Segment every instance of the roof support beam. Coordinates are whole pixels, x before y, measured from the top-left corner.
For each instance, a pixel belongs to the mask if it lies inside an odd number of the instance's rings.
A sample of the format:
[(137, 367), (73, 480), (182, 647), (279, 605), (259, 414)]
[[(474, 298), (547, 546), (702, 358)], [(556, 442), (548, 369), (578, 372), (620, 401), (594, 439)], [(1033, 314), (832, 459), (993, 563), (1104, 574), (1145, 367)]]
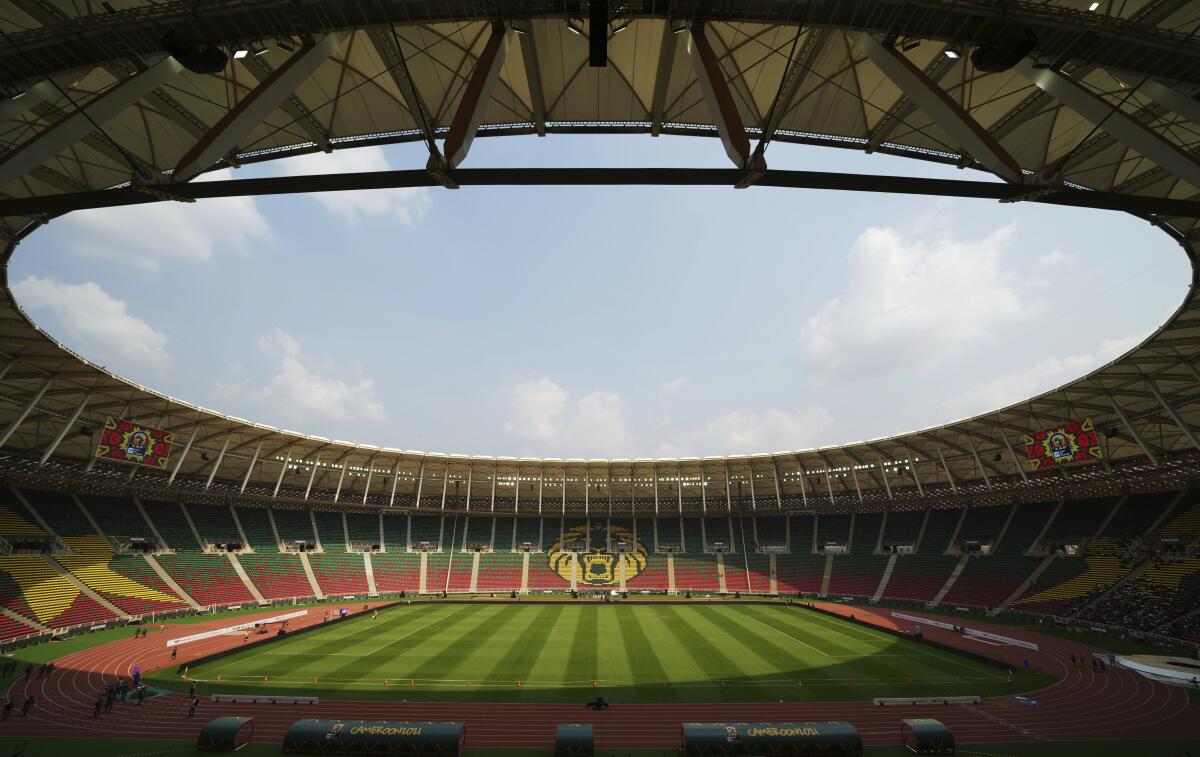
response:
[(77, 110), (68, 114), (7, 154), (0, 162), (0, 187), (23, 175), (76, 142), (85, 138), (95, 130), (93, 123), (104, 124), (147, 95), (160, 85), (181, 71), (183, 66), (169, 56), (153, 66), (118, 83)]
[(386, 67), (417, 127), (421, 132), (432, 154), (438, 154), (435, 141), (436, 135), (436, 125), (433, 117), (414, 85), (402, 51), (398, 47), (398, 40), (391, 26), (382, 27), (376, 26), (368, 30), (367, 34)]
[[(871, 132), (867, 147), (868, 152), (878, 149), (894, 132), (896, 128), (906, 123), (911, 116), (919, 109), (918, 105), (906, 91), (905, 96), (900, 98), (884, 116)], [(955, 60), (944, 54), (944, 50), (949, 48), (943, 48), (943, 52), (937, 54), (922, 72), (929, 81), (940, 88), (940, 80), (955, 66)]]
[(200, 140), (188, 152), (180, 161), (175, 170), (175, 180), (181, 182), (190, 180), (233, 151), (241, 140), (264, 121), (268, 115), (277, 108), (335, 52), (342, 39), (342, 34), (331, 33), (312, 45), (301, 48), (282, 65), (265, 78), (256, 88), (244, 97)]
[(1147, 79), (1141, 86), (1141, 91), (1155, 102), (1182, 116), (1195, 124), (1200, 124), (1200, 103), (1192, 97), (1173, 89), (1154, 79)]
[(91, 398), (91, 393), (85, 393), (80, 402), (76, 407), (69, 419), (64, 425), (53, 441), (45, 450), (39, 460), (38, 466), (44, 465), (60, 445), (67, 434), (75, 425), (84, 409)]
[(209, 489), (222, 463), (230, 442), (233, 436), (233, 432), (230, 432), (225, 438), (219, 453), (211, 471), (208, 476), (205, 485), (205, 490)]
[(651, 124), (651, 136), (658, 137), (661, 132), (665, 115), (666, 102), (675, 54), (677, 33), (672, 29), (671, 21), (664, 21), (654, 87), (651, 104), (650, 120)]
[(491, 95), (507, 54), (508, 40), (508, 30), (501, 24), (497, 23), (492, 26), (491, 34), (478, 60), (464, 91), (443, 146), (446, 163), (451, 169), (460, 165), (467, 155), (485, 111), (491, 100)]
[(727, 155), (737, 168), (765, 171), (766, 166), (760, 155), (756, 156), (761, 165), (752, 167), (750, 140), (719, 61), (706, 35), (704, 23), (698, 21), (692, 24), (689, 40), (688, 51), (692, 60), (698, 83)]
[(43, 79), (30, 87), (18, 96), (0, 102), (0, 122), (4, 122), (15, 118), (56, 97), (58, 93), (52, 82), (47, 79)]
[(183, 450), (177, 459), (176, 464), (169, 476), (167, 482), (168, 486), (174, 481), (181, 469), (193, 445), (200, 427), (197, 424), (193, 429)]
[(793, 101), (803, 85), (831, 35), (830, 30), (813, 28), (809, 30), (803, 47), (786, 72), (777, 97), (768, 115), (767, 122), (760, 139), (760, 150), (772, 140), (782, 120), (789, 112)]
[(1200, 187), (1200, 162), (1120, 109), (1114, 109), (1112, 105), (1071, 78), (1051, 68), (1037, 69), (1027, 57), (1013, 68), (1045, 92), (1141, 155), (1196, 187)]
[(523, 62), (530, 94), (532, 118), (538, 136), (546, 136), (546, 122), (547, 116), (544, 91), (538, 54), (535, 40), (533, 23), (531, 19), (525, 19), (523, 28), (524, 32), (520, 40)]
[(1154, 453), (1149, 445), (1145, 443), (1138, 431), (1127, 417), (1121, 408), (1119, 402), (1114, 398), (1110, 397), (1110, 402), (1115, 413), (1129, 432), (1132, 438), (1155, 467), (1159, 467), (1159, 463)]
[[(279, 107), (285, 112), (310, 140), (327, 153), (332, 151), (328, 133), (297, 94), (293, 91), (282, 100)], [(243, 60), (248, 72), (261, 84), (267, 80), (274, 70), (263, 56), (252, 55)]]
[(1147, 378), (1146, 382), (1155, 397), (1171, 419), (1193, 446), (1200, 450), (1200, 441), (1190, 427), (1162, 393), (1153, 380)]
[(46, 379), (17, 416), (11, 422), (1, 437), (0, 435), (0, 447), (3, 447), (40, 401), (52, 382), (52, 379)]
[(905, 93), (909, 99), (913, 102), (949, 135), (955, 146), (1007, 181), (1018, 184), (1022, 176), (1019, 165), (1004, 148), (934, 81), (899, 51), (878, 41), (870, 34), (859, 32), (854, 35), (855, 41), (875, 65)]
[(253, 455), (242, 482), (239, 493), (244, 493), (256, 464), (258, 460), (262, 445), (262, 439), (260, 438), (255, 448)]

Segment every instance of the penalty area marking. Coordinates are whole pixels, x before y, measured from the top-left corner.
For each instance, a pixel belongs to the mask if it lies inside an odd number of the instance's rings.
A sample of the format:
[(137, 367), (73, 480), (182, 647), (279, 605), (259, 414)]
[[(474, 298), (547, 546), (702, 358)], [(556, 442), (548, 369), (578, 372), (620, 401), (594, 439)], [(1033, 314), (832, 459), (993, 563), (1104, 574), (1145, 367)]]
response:
[(775, 627), (748, 614), (744, 614), (740, 617), (744, 617), (762, 625), (788, 638), (793, 641), (806, 647), (828, 658), (832, 656), (829, 654)]

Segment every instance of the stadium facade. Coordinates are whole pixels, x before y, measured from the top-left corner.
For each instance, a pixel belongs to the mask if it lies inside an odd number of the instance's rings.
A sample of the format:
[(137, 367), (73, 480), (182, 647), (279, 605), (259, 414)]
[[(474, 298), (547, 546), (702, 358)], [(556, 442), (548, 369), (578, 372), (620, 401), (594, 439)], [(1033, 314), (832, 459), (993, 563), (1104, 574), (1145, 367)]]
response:
[[(662, 574), (653, 590), (787, 591), (1005, 606), (1028, 598), (1035, 579), (1063, 564), (1055, 555), (1112, 536), (1121, 542), (1096, 558), (1127, 559), (1129, 543), (1171, 525), (1177, 545), (1197, 536), (1191, 486), (1200, 452), (1200, 300), (1196, 295), (1196, 218), (1186, 213), (1200, 186), (1200, 162), (1191, 149), (1200, 120), (1200, 42), (1192, 32), (1194, 5), (1177, 0), (1115, 4), (962, 2), (646, 2), (622, 4), (504, 1), (494, 3), (322, 2), (111, 3), (112, 12), (81, 16), (74, 3), (0, 0), (1, 213), (5, 267), (23, 239), (67, 208), (104, 205), (108, 196), (166, 202), (189, 200), (190, 180), (208, 171), (299, 154), (407, 141), (427, 143), (430, 155), (422, 181), (453, 187), (475, 137), (521, 134), (630, 133), (717, 136), (742, 187), (770, 178), (767, 144), (778, 141), (879, 152), (974, 169), (1021, 190), (1011, 200), (1042, 201), (1082, 190), (1159, 228), (1192, 260), (1193, 285), (1173, 316), (1151, 337), (1116, 361), (1060, 388), (994, 412), (909, 434), (826, 448), (703, 458), (624, 460), (518, 459), (377, 448), (273, 428), (198, 407), (128, 381), (66, 349), (27, 318), (6, 287), (0, 307), (0, 448), (15, 519), (52, 538), (75, 580), (90, 583), (73, 558), (119, 550), (95, 510), (123, 511), (166, 558), (163, 571), (174, 580), (195, 571), (220, 544), (274, 555), (307, 538), (278, 524), (306, 511), (317, 553), (347, 558), (372, 548), (420, 555), (410, 590), (532, 590), (527, 556), (505, 564), (507, 579), (479, 584), (481, 557), (471, 557), (467, 586), (454, 583), (450, 554), (480, 550), (485, 554), (567, 551), (572, 586), (596, 570), (611, 587)], [(171, 435), (169, 454), (149, 465), (116, 464), (105, 452), (110, 418)], [(969, 542), (1018, 561), (1016, 584), (973, 599), (952, 592), (969, 565)], [(354, 579), (324, 591), (307, 558), (285, 565), (259, 557), (263, 575), (292, 576), (305, 596), (370, 588), (370, 559), (328, 571)], [(141, 583), (180, 605), (266, 599), (238, 558), (209, 566), (241, 589), (236, 597), (190, 597), (156, 571)], [(1081, 588), (1074, 600), (1148, 570), (1144, 560)], [(901, 594), (886, 587), (914, 586), (935, 562), (936, 585)], [(179, 543), (147, 503), (167, 502)], [(1171, 592), (1200, 576), (1192, 568), (1163, 580)], [(858, 553), (866, 568), (839, 574), (836, 561)], [(614, 533), (635, 557), (611, 564)], [(1064, 585), (1093, 568), (1079, 561), (1059, 577)], [(380, 540), (351, 538), (351, 519), (368, 534), (376, 523)], [(0, 527), (9, 550), (26, 525)], [(693, 588), (685, 554), (701, 554)], [(595, 539), (609, 556), (588, 561)], [(131, 615), (108, 596), (109, 614)], [(243, 517), (268, 530), (253, 536)], [(742, 557), (731, 576), (727, 554)]]

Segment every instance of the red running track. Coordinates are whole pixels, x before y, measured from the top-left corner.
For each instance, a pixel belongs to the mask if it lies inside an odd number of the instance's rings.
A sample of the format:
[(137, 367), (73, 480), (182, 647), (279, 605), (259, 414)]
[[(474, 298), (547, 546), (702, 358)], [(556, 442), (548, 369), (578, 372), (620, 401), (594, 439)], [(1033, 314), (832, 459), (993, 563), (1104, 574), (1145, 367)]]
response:
[[(222, 636), (188, 645), (177, 661), (171, 661), (165, 640), (231, 624), (229, 619), (166, 627), (143, 639), (122, 639), (60, 658), (53, 676), (16, 682), (8, 694), (18, 703), (34, 693), (38, 702), (28, 717), (15, 716), (0, 725), (0, 735), (91, 736), (195, 740), (202, 725), (218, 715), (252, 715), (255, 719), (255, 740), (279, 743), (290, 724), (301, 718), (464, 721), (470, 747), (551, 747), (557, 723), (592, 722), (597, 748), (673, 748), (679, 745), (680, 723), (690, 721), (799, 721), (847, 720), (857, 727), (867, 745), (897, 744), (900, 718), (933, 717), (947, 724), (960, 743), (990, 741), (1200, 738), (1200, 705), (1191, 705), (1184, 689), (1156, 683), (1131, 672), (1112, 668), (1099, 675), (1088, 665), (1071, 665), (1070, 653), (1089, 657), (1097, 649), (1055, 637), (970, 620), (970, 626), (1038, 642), (1041, 652), (1027, 652), (1015, 647), (985, 647), (958, 634), (929, 627), (923, 629), (927, 638), (993, 656), (1017, 666), (1027, 654), (1033, 667), (1062, 678), (1056, 683), (1030, 696), (1041, 703), (1033, 707), (1002, 698), (985, 700), (984, 704), (885, 708), (864, 702), (729, 704), (614, 704), (605, 712), (591, 712), (576, 704), (392, 702), (327, 700), (316, 706), (216, 704), (203, 699), (196, 718), (187, 719), (187, 697), (178, 693), (147, 699), (143, 705), (117, 702), (112, 712), (93, 720), (93, 705), (100, 691), (119, 677), (129, 677), (135, 665), (147, 671), (170, 666), (243, 643), (239, 637)], [(823, 604), (826, 608), (883, 626), (899, 627), (883, 610)], [(295, 628), (321, 622), (321, 610), (314, 610), (309, 618), (291, 622)], [(275, 609), (243, 620), (279, 613)]]

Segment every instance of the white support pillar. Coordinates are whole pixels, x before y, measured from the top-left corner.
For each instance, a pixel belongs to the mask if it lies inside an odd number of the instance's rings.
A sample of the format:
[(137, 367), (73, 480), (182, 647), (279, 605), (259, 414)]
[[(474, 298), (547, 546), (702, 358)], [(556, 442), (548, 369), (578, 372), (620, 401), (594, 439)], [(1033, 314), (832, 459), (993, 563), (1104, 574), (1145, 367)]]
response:
[(340, 495), (348, 463), (349, 451), (344, 459), (343, 459), (335, 491), (334, 503), (339, 502)]
[(115, 118), (145, 96), (183, 70), (183, 66), (172, 57), (167, 56), (149, 68), (125, 79), (7, 153), (0, 161), (0, 187), (35, 169), (39, 165), (95, 131), (94, 123), (102, 125)]
[(1036, 86), (1141, 156), (1194, 186), (1200, 186), (1200, 162), (1190, 154), (1166, 139), (1129, 114), (1062, 73), (1052, 68), (1035, 68), (1033, 60), (1024, 59), (1012, 68), (1027, 78)]
[(274, 488), (273, 497), (277, 497), (284, 476), (291, 461), (291, 456), (294, 446), (289, 448), (277, 479), (277, 482)]
[(191, 449), (199, 429), (199, 425), (195, 425), (182, 452), (179, 456), (173, 469), (168, 478), (168, 486), (174, 481), (182, 467), (185, 460)]
[(683, 512), (682, 501), (682, 491), (683, 479), (681, 467), (678, 463), (677, 466), (677, 498), (679, 515), (682, 517)]
[(205, 486), (205, 490), (209, 489), (223, 460), (233, 434), (230, 432), (226, 437), (219, 452), (216, 460), (206, 480)]
[(956, 485), (946, 460), (942, 449), (939, 444), (935, 443), (938, 455), (944, 471), (946, 475), (953, 493), (957, 493)]
[(802, 498), (802, 507), (807, 508), (806, 475), (806, 471), (803, 462), (800, 457), (796, 454), (796, 461), (799, 467), (799, 475)]
[(466, 512), (470, 513), (471, 507), (471, 494), (473, 482), (473, 464), (468, 460), (468, 474), (466, 496)]
[(920, 69), (912, 64), (902, 52), (880, 42), (867, 32), (856, 32), (851, 34), (855, 42), (878, 68), (949, 137), (953, 146), (1008, 182), (1021, 183), (1022, 175), (1019, 164), (965, 109)]
[(1146, 382), (1157, 400), (1175, 424), (1189, 441), (1200, 450), (1200, 442), (1193, 431), (1175, 409), (1168, 401), (1156, 384), (1152, 379), (1147, 378)]
[(368, 461), (367, 470), (367, 478), (365, 483), (363, 495), (361, 503), (365, 506), (366, 505), (373, 474), (373, 470), (375, 458), (373, 457)]
[(508, 30), (500, 23), (494, 23), (488, 40), (478, 58), (475, 68), (468, 81), (444, 143), (443, 150), (446, 162), (450, 168), (457, 167), (465, 158), (470, 148), (484, 113), (491, 100), (491, 94), (505, 60), (508, 46)]
[(307, 483), (305, 491), (304, 499), (308, 500), (310, 495), (311, 489), (314, 483), (321, 460), (320, 454), (319, 453), (314, 456), (314, 461), (310, 470), (310, 477)]
[(832, 479), (831, 481), (832, 473), (829, 465), (827, 461), (825, 464), (826, 468), (826, 474), (828, 494), (831, 505), (836, 505), (834, 494), (832, 490)]
[(756, 501), (756, 494), (754, 482), (755, 475), (752, 464), (748, 461), (749, 477), (750, 491), (752, 507), (752, 512), (756, 512), (757, 508)]
[(702, 504), (702, 515), (707, 513), (706, 493), (707, 485), (707, 477), (702, 463), (701, 462), (700, 484)]
[(39, 459), (39, 466), (44, 465), (60, 445), (65, 437), (75, 425), (91, 397), (90, 393), (86, 393), (81, 400), (72, 413), (69, 419), (64, 425), (51, 444), (47, 446), (43, 453)]
[(1110, 401), (1116, 413), (1131, 436), (1154, 466), (1158, 467), (1159, 463), (1151, 448), (1144, 442), (1141, 436), (1122, 410), (1119, 404), (1115, 399), (1110, 397)]
[(654, 500), (655, 516), (657, 517), (659, 510), (659, 500), (658, 483), (657, 468), (654, 464), (652, 468), (654, 492)]
[(863, 501), (863, 497), (857, 476), (856, 469), (856, 465), (852, 458), (850, 465), (852, 475), (852, 479), (855, 487), (858, 499), (860, 503)]
[(1002, 441), (1007, 449), (1014, 464), (1023, 481), (1028, 483), (1028, 478), (1023, 466), (1017, 456), (1007, 437), (1004, 433), (1003, 428), (999, 428)]
[[(514, 508), (513, 512), (516, 516), (519, 512), (519, 499), (522, 482), (519, 459), (516, 464), (516, 468), (514, 492)], [(515, 544), (515, 537), (514, 539), (514, 546)]]
[(391, 490), (389, 498), (389, 507), (393, 507), (397, 488), (400, 463), (400, 458), (397, 458), (391, 472), (391, 477), (392, 481)]
[(725, 482), (726, 494), (727, 514), (732, 512), (731, 482), (730, 477), (729, 464), (728, 459), (725, 459), (724, 464)]
[[(590, 512), (590, 469), (585, 465), (585, 519), (589, 518)], [(589, 523), (589, 541), (590, 539), (590, 520)]]
[(414, 505), (414, 509), (419, 509), (420, 505), (420, 499), (423, 486), (425, 462), (425, 458), (422, 458), (419, 464), (417, 478), (416, 495)]
[(776, 459), (772, 456), (772, 466), (777, 504), (777, 509), (782, 510), (782, 499), (779, 479), (778, 464)]
[(968, 445), (976, 464), (977, 468), (985, 482), (986, 487), (990, 490), (992, 488), (984, 466), (978, 454), (973, 441), (969, 436), (968, 438)]
[(878, 461), (878, 463), (881, 473), (881, 477), (883, 481), (888, 498), (890, 500), (894, 499), (887, 476), (886, 467), (881, 457)]
[(441, 504), (440, 509), (444, 512), (448, 487), (449, 475), (449, 461), (447, 460), (443, 475), (443, 487), (441, 497)]
[(491, 492), (491, 496), (490, 511), (494, 513), (495, 509), (495, 499), (497, 480), (498, 464), (494, 462), (493, 469)]
[(238, 143), (254, 130), (327, 60), (337, 49), (343, 37), (341, 33), (328, 33), (311, 46), (302, 47), (231, 108), (184, 156), (175, 168), (174, 179), (181, 182), (190, 180), (223, 158), (237, 147)]
[(923, 488), (916, 465), (910, 456), (906, 459), (909, 469), (912, 473), (913, 477), (918, 489), (919, 495), (923, 497)]
[(540, 517), (543, 513), (543, 500), (544, 478), (544, 464), (539, 464), (538, 491), (538, 512)]
[(25, 404), (20, 412), (11, 422), (3, 434), (0, 438), (0, 447), (4, 446), (15, 432), (41, 400), (52, 383), (52, 379), (47, 378), (40, 386), (29, 401)]
[(262, 440), (260, 439), (255, 448), (255, 450), (240, 488), (239, 493), (244, 493), (253, 470), (257, 462), (261, 450)]

